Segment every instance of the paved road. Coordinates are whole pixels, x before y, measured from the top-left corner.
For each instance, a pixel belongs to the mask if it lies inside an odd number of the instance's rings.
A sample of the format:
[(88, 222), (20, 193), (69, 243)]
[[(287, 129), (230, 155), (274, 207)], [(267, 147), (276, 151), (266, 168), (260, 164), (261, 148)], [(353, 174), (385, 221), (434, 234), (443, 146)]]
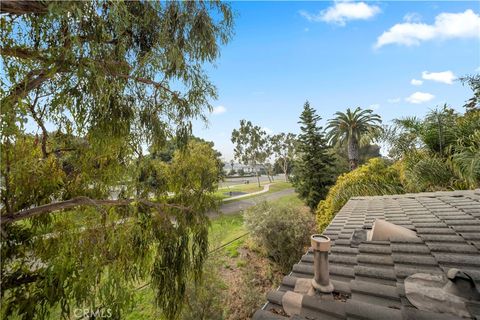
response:
[[(287, 195), (294, 194), (295, 192), (293, 188), (290, 188), (260, 196), (250, 198), (243, 200), (234, 201), (230, 203), (223, 204), (220, 208), (220, 212), (226, 215), (232, 214), (242, 210), (244, 210), (257, 204), (264, 201), (268, 201), (277, 199)], [(219, 214), (215, 212), (210, 212), (208, 215), (211, 217), (217, 216)]]
[[(226, 178), (225, 181), (220, 182), (220, 183), (219, 187), (222, 188), (235, 185), (239, 185), (244, 184), (244, 180), (248, 180), (250, 184), (258, 183), (257, 182), (257, 178), (255, 177), (240, 177), (238, 178)], [(284, 181), (284, 176), (282, 175), (275, 175), (274, 178), (275, 181)], [(270, 180), (268, 178), (266, 175), (262, 175), (261, 177), (260, 175), (260, 182), (263, 183)]]

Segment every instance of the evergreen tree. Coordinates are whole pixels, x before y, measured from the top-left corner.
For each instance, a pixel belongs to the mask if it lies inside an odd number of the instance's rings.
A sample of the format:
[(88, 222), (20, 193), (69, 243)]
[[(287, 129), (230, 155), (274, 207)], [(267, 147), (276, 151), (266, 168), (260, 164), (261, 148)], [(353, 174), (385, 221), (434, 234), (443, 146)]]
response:
[(333, 184), (334, 180), (332, 168), (333, 168), (333, 159), (327, 145), (322, 128), (316, 123), (321, 119), (307, 101), (304, 106), (304, 109), (300, 117), (301, 133), (298, 137), (298, 147), (299, 156), (295, 166), (295, 176), (293, 181), (296, 191), (313, 212), (319, 202), (326, 196), (329, 186)]

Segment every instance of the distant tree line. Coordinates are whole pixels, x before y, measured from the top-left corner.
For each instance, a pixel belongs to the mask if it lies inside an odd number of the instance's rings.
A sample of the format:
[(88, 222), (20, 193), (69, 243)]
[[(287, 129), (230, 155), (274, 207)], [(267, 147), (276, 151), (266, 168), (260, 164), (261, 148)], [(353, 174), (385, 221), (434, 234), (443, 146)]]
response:
[[(389, 146), (388, 159), (398, 162), (406, 189), (413, 191), (474, 188), (480, 186), (480, 117), (479, 113), (480, 89), (480, 75), (461, 77), (460, 82), (472, 88), (473, 96), (464, 104), (465, 112), (462, 116), (447, 105), (435, 109), (429, 112), (424, 119), (409, 117), (394, 120), (392, 125), (383, 125), (380, 116), (371, 110), (358, 107), (354, 109), (347, 108), (346, 112), (336, 112), (334, 118), (328, 120), (325, 130), (319, 124), (321, 118), (307, 100), (300, 116), (300, 134), (284, 133), (269, 135), (257, 125), (245, 120), (240, 121), (240, 128), (232, 131), (232, 141), (235, 146), (235, 156), (242, 164), (265, 167), (275, 173), (284, 173), (286, 181), (290, 180), (301, 197), (313, 212), (325, 197), (340, 175), (355, 170), (372, 158), (381, 157), (379, 143)], [(387, 185), (384, 190), (392, 190)], [(261, 170), (257, 170), (257, 177)]]

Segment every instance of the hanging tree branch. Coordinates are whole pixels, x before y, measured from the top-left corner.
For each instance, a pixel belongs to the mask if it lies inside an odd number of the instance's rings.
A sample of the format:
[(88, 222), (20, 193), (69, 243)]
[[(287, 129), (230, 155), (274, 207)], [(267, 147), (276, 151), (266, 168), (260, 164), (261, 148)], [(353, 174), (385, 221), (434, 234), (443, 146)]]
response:
[(71, 61), (63, 59), (54, 59), (46, 57), (45, 53), (20, 47), (0, 47), (0, 53), (6, 56), (29, 60), (34, 60), (48, 64), (54, 67), (33, 70), (28, 73), (23, 80), (12, 87), (10, 94), (0, 101), (4, 106), (8, 102), (15, 103), (20, 99), (24, 98), (31, 91), (40, 87), (46, 81), (50, 80), (55, 74), (69, 72), (81, 66), (86, 66), (94, 64), (104, 70), (107, 75), (127, 80), (132, 80), (139, 83), (153, 86), (158, 89), (164, 90), (175, 98), (181, 101), (185, 99), (180, 97), (178, 92), (172, 90), (160, 82), (155, 81), (150, 79), (129, 74), (132, 68), (126, 61), (105, 60), (99, 61), (99, 60), (83, 58), (78, 61)]
[(166, 208), (173, 208), (188, 212), (191, 211), (191, 208), (175, 204), (157, 203), (144, 199), (120, 199), (116, 200), (104, 199), (93, 199), (81, 196), (69, 200), (58, 202), (48, 204), (24, 210), (8, 215), (2, 216), (0, 225), (8, 224), (17, 221), (61, 210), (73, 208), (79, 206), (99, 206), (103, 205), (110, 206), (127, 206), (136, 202), (147, 206), (155, 208), (160, 211)]
[(53, 69), (37, 69), (29, 72), (22, 81), (13, 86), (12, 90), (9, 92), (11, 93), (1, 100), (1, 103), (3, 106), (16, 103), (20, 99), (26, 97), (29, 92), (37, 88), (46, 81), (50, 79), (54, 74)]
[(48, 132), (46, 128), (42, 118), (37, 113), (35, 108), (36, 108), (39, 97), (38, 87), (35, 93), (35, 97), (33, 103), (28, 105), (29, 109), (34, 120), (41, 129), (42, 131), (42, 138), (41, 145), (42, 155), (44, 159), (47, 158), (48, 154), (46, 147), (48, 136)]
[(36, 1), (28, 0), (30, 1), (12, 0), (2, 0), (0, 6), (0, 13), (5, 13), (18, 15), (35, 13), (33, 14), (43, 14), (48, 12), (48, 4), (44, 1)]

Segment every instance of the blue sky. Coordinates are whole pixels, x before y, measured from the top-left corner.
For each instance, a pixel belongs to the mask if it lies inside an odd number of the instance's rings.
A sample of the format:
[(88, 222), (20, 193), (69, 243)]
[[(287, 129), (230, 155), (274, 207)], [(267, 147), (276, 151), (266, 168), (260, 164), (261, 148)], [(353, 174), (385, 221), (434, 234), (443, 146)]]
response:
[(305, 100), (309, 100), (323, 118), (323, 123), (337, 111), (359, 106), (372, 108), (387, 122), (394, 118), (424, 114), (431, 109), (446, 102), (461, 112), (464, 101), (471, 96), (470, 90), (454, 79), (467, 74), (479, 73), (480, 64), (480, 2), (413, 1), (405, 2), (321, 2), (233, 2), (232, 6), (237, 14), (234, 38), (224, 49), (215, 67), (208, 67), (208, 73), (218, 89), (219, 97), (213, 104), (217, 110), (209, 116), (208, 127), (198, 121), (194, 126), (194, 134), (214, 142), (227, 161), (233, 157), (233, 147), (230, 141), (231, 130), (239, 126), (239, 119), (248, 119), (274, 133), (285, 132), (298, 133), (298, 119)]

